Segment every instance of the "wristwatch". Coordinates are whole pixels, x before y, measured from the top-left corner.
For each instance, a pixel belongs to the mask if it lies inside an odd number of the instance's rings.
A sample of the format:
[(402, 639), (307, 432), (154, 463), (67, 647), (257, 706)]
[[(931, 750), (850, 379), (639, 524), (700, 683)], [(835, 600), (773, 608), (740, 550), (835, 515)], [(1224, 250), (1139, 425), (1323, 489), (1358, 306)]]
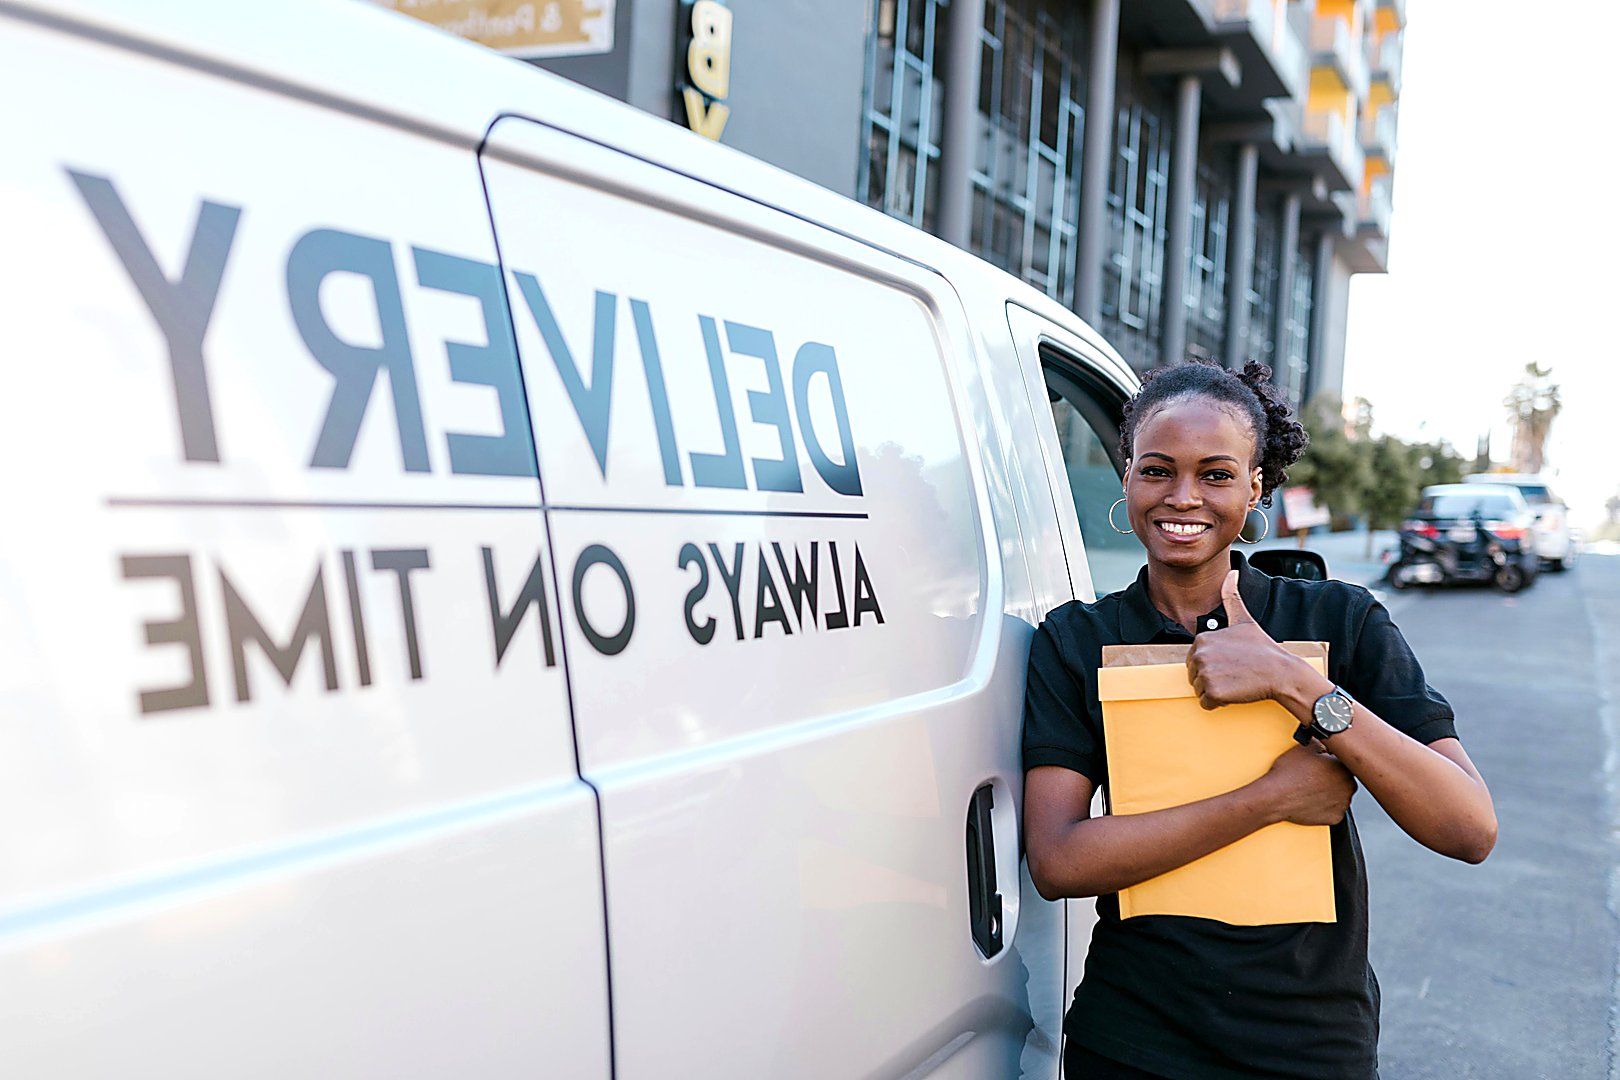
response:
[(1301, 723), (1295, 734), (1296, 741), (1306, 746), (1312, 737), (1326, 741), (1334, 735), (1344, 732), (1351, 726), (1353, 715), (1353, 700), (1336, 684), (1331, 691), (1317, 699), (1312, 708), (1312, 719), (1310, 723)]

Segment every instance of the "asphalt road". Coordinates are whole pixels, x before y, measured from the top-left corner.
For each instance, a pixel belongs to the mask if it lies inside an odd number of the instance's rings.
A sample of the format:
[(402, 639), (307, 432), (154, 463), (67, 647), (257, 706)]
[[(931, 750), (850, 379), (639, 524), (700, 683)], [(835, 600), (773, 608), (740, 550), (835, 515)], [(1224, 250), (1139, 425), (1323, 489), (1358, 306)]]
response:
[(1510, 598), (1487, 588), (1392, 593), (1387, 604), (1425, 667), (1430, 683), (1452, 700), (1464, 744), (1492, 788), (1500, 824), (1499, 844), (1483, 866), (1469, 866), (1429, 853), (1403, 834), (1364, 792), (1354, 804), (1370, 869), (1372, 959), (1383, 989), (1382, 1080), (1620, 1080), (1614, 1041), (1620, 926), (1615, 916), (1620, 864), (1616, 804), (1620, 724), (1620, 556), (1587, 555), (1570, 573), (1541, 575), (1530, 590)]

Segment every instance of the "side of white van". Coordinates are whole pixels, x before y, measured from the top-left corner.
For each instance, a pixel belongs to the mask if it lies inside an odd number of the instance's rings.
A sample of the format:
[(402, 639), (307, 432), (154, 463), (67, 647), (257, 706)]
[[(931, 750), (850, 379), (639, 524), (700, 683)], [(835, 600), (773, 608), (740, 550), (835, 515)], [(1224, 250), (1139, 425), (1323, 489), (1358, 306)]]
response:
[(365, 4), (292, 0), (276, 5), (1, 1), (0, 324), (7, 342), (0, 440), (11, 510), (0, 553), (0, 1068), (4, 1076), (1056, 1077), (1062, 1012), (1083, 956), (1090, 905), (1042, 902), (1020, 867), (1018, 719), (1029, 628), (1054, 605), (1122, 584), (1137, 557), (1101, 524), (1119, 483), (1112, 428), (1135, 379), (1117, 355), (1059, 305), (944, 243), (661, 121)]

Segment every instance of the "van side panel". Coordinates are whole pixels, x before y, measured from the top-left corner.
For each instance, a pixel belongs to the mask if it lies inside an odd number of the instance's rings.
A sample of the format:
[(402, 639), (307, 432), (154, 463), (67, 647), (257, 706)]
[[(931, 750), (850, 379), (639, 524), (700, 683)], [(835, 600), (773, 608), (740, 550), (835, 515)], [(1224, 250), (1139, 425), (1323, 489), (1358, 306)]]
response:
[[(991, 520), (985, 457), (964, 439), (984, 406), (965, 397), (952, 367), (974, 363), (959, 303), (939, 277), (832, 231), (533, 122), (507, 118), (494, 127), (483, 161), (522, 356), (560, 581), (571, 591), (563, 618), (583, 772), (601, 791), (618, 1076), (1013, 1076), (1032, 1037), (1053, 1048), (1055, 1032), (1034, 1033), (1024, 959), (1013, 788), (1025, 625), (1003, 615), (1002, 545), (1018, 556), (1015, 526)], [(994, 790), (995, 888), (1004, 899), (1004, 944), (986, 959), (971, 937), (964, 842), (970, 799), (986, 783)]]
[(577, 775), (538, 486), (474, 151), (0, 16), (0, 96), (33, 105), (0, 111), (0, 323), (7, 333), (0, 441), (9, 511), (0, 549), (0, 939), (0, 1076), (608, 1076), (610, 1067), (602, 897), (594, 799)]

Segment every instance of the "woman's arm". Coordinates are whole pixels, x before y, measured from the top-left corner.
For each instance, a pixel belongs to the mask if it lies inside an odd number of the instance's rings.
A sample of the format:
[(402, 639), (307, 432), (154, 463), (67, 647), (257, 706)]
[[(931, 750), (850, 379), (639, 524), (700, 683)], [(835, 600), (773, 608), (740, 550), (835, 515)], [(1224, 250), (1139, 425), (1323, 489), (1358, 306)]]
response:
[[(1495, 846), (1498, 824), (1489, 790), (1457, 738), (1444, 738), (1426, 745), (1411, 738), (1357, 702), (1349, 729), (1328, 739), (1327, 747), (1360, 781), (1396, 823), (1415, 840), (1434, 851), (1473, 864), (1482, 862)], [(1315, 700), (1332, 690), (1334, 685), (1302, 661), (1293, 678), (1274, 696), (1302, 722), (1309, 722)]]
[[(1480, 862), (1492, 851), (1497, 835), (1497, 821), (1488, 788), (1456, 738), (1444, 738), (1426, 746), (1397, 729), (1357, 702), (1349, 730), (1332, 737), (1327, 746), (1411, 837), (1438, 853), (1472, 863)], [(1310, 722), (1314, 702), (1334, 686), (1305, 661), (1280, 648), (1250, 616), (1236, 590), (1234, 570), (1222, 591), (1229, 624), (1227, 628), (1198, 635), (1188, 659), (1190, 676), (1206, 708), (1266, 698), (1277, 700), (1304, 724)]]
[(1025, 778), (1024, 828), (1028, 866), (1037, 890), (1047, 899), (1101, 895), (1134, 885), (1191, 862), (1280, 820), (1313, 825), (1333, 824), (1342, 819), (1356, 787), (1353, 778), (1332, 756), (1301, 747), (1284, 753), (1265, 776), (1234, 791), (1186, 805), (1140, 814), (1090, 817), (1094, 785), (1088, 777), (1058, 765), (1031, 768)]

